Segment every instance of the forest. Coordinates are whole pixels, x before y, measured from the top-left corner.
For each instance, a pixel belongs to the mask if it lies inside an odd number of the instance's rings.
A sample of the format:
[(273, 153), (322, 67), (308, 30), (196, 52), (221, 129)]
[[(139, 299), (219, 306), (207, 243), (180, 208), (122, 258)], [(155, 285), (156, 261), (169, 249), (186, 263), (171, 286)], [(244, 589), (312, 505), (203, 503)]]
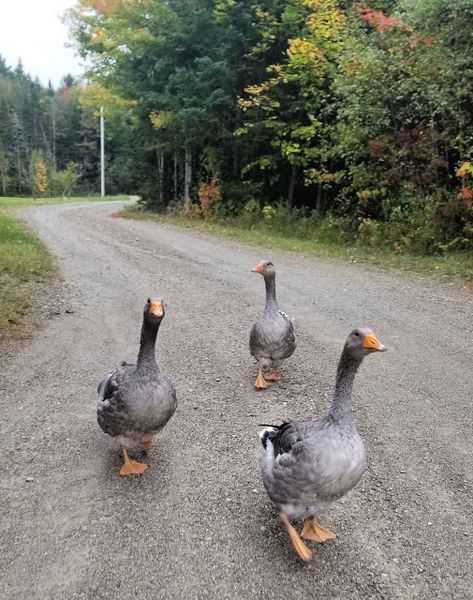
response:
[(21, 65), (11, 70), (0, 60), (0, 194), (63, 193), (72, 187), (85, 193), (98, 189), (98, 109), (104, 105), (106, 118), (107, 188), (111, 192), (138, 193), (149, 208), (199, 219), (239, 218), (248, 225), (257, 221), (296, 227), (299, 234), (308, 236), (322, 224), (341, 239), (355, 239), (366, 244), (422, 254), (473, 252), (473, 0), (374, 0), (368, 3), (330, 0), (80, 0), (66, 16), (77, 51), (90, 67), (81, 82), (65, 77), (59, 89), (45, 88), (23, 73)]
[[(65, 75), (57, 91), (50, 84), (46, 87), (25, 73), (20, 62), (15, 68), (8, 67), (0, 55), (0, 196), (18, 196), (29, 195), (41, 197), (51, 195), (68, 195), (72, 192), (95, 193), (100, 189), (98, 162), (99, 150), (99, 129), (97, 111), (83, 101), (86, 87), (83, 82), (75, 80), (71, 75)], [(107, 174), (110, 193), (116, 193), (120, 188), (126, 189), (126, 181), (121, 178), (121, 166), (115, 162), (122, 153), (120, 132), (111, 130)]]

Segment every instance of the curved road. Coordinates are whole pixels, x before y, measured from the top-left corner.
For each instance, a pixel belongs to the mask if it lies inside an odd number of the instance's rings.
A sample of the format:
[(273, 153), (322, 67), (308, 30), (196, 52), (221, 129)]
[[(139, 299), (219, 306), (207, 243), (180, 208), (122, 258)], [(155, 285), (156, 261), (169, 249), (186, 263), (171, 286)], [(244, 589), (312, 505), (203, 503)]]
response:
[[(367, 267), (279, 252), (270, 253), (277, 267), (279, 305), (296, 319), (299, 347), (285, 368), (286, 380), (263, 393), (253, 390), (255, 370), (246, 348), (250, 325), (263, 306), (264, 282), (249, 269), (269, 252), (165, 225), (111, 218), (120, 204), (101, 204), (35, 207), (24, 216), (57, 256), (64, 276), (65, 303), (75, 312), (54, 317), (9, 362), (1, 377), (0, 596), (3, 600), (31, 598), (190, 599), (463, 599), (473, 597), (473, 414), (472, 375), (473, 306), (471, 291), (459, 286)], [(338, 534), (337, 541), (314, 548), (314, 560), (306, 566), (298, 562), (261, 486), (257, 464), (259, 423), (321, 415), (327, 406), (338, 358), (347, 333), (356, 325), (370, 325), (388, 347), (388, 353), (367, 358), (356, 381), (355, 402), (358, 427), (369, 448), (370, 466), (359, 486), (326, 514), (323, 523)], [(117, 475), (121, 460), (110, 438), (101, 432), (95, 422), (95, 385), (112, 366), (136, 356), (143, 302), (150, 293), (158, 293), (166, 300), (167, 312), (158, 340), (161, 365), (176, 383), (180, 403), (175, 416), (158, 439), (150, 456), (151, 467), (141, 478), (124, 480)]]

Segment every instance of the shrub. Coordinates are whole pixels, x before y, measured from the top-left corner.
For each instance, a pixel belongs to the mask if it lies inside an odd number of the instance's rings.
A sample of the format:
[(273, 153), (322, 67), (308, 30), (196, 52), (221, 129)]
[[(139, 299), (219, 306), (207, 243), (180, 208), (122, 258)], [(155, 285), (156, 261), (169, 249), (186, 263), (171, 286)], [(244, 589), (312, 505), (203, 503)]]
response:
[(221, 192), (218, 180), (216, 177), (212, 177), (210, 183), (201, 182), (198, 188), (198, 193), (201, 215), (205, 218), (210, 218), (216, 211), (217, 205), (221, 202), (222, 198)]
[(80, 169), (80, 165), (74, 162), (69, 162), (65, 169), (52, 174), (51, 181), (51, 187), (53, 195), (61, 195), (64, 197), (69, 197), (72, 192), (76, 187), (81, 177)]
[(180, 216), (187, 218), (198, 219), (203, 217), (203, 212), (200, 204), (192, 203), (186, 202), (188, 203), (184, 203), (180, 212)]

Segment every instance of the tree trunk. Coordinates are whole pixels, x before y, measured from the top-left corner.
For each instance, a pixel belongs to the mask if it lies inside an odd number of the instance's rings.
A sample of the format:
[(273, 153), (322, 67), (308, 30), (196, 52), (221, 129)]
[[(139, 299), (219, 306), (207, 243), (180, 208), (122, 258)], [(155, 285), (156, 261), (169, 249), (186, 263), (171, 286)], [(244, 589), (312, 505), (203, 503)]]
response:
[(55, 174), (57, 170), (56, 147), (56, 107), (55, 98), (51, 96), (52, 130), (52, 149), (53, 167), (53, 171)]
[(316, 207), (316, 211), (318, 215), (322, 216), (322, 202), (321, 204), (322, 196), (322, 187), (320, 183), (319, 183), (317, 187)]
[(296, 167), (295, 165), (291, 165), (291, 170), (290, 174), (289, 187), (287, 201), (286, 205), (288, 210), (292, 210), (295, 184), (296, 174)]
[(177, 202), (178, 198), (178, 157), (176, 152), (174, 152), (173, 163), (173, 193), (174, 201)]
[(184, 200), (186, 204), (190, 204), (191, 202), (190, 192), (190, 188), (192, 180), (192, 154), (189, 148), (186, 145), (185, 154), (185, 166), (184, 189)]
[(159, 203), (159, 208), (163, 208), (164, 204), (164, 154), (159, 148), (157, 151), (158, 175), (159, 195), (158, 199)]
[(6, 196), (6, 174), (4, 170), (2, 170), (1, 174), (2, 184), (3, 196)]
[(21, 190), (21, 173), (22, 175), (21, 168), (21, 164), (20, 151), (18, 143), (17, 142), (15, 150), (16, 158), (17, 179), (17, 189), (19, 193)]
[[(240, 179), (239, 158), (239, 153), (238, 151), (239, 147), (237, 143), (233, 143), (233, 177), (235, 180)], [(234, 131), (238, 130), (241, 126), (242, 120), (242, 113), (241, 109), (237, 106), (235, 116), (235, 127)]]
[(235, 147), (233, 153), (233, 177), (235, 180), (239, 178), (239, 162), (238, 151), (237, 147)]

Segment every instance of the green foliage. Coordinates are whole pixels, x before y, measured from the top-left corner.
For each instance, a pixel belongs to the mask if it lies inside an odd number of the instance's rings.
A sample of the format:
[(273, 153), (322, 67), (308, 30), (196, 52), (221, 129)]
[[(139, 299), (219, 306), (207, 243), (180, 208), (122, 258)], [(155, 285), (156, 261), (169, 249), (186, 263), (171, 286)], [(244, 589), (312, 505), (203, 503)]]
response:
[[(393, 248), (397, 252), (445, 253), (453, 250), (472, 251), (473, 209), (473, 178), (465, 166), (473, 161), (473, 0), (372, 0), (362, 4), (338, 0), (196, 0), (187, 3), (182, 0), (80, 0), (68, 17), (80, 53), (90, 61), (89, 88), (81, 94), (84, 125), (100, 104), (108, 106), (108, 173), (123, 190), (129, 184), (149, 206), (189, 212), (200, 217), (238, 216), (250, 226), (256, 215), (269, 226), (309, 235), (313, 223), (322, 231), (373, 246)], [(23, 157), (28, 156), (28, 127), (12, 113), (9, 129), (15, 151), (7, 156), (7, 168), (3, 167), (0, 153), (0, 178), (9, 185), (13, 174), (21, 182)], [(198, 186), (215, 178), (219, 182), (220, 200), (208, 211), (202, 211)], [(85, 181), (93, 181), (93, 164), (69, 156), (60, 169), (71, 159), (81, 164)], [(0, 90), (0, 101), (12, 102), (11, 81)]]
[(69, 197), (74, 189), (75, 189), (81, 176), (80, 169), (80, 165), (74, 162), (69, 162), (63, 170), (53, 173), (52, 177), (51, 186), (53, 194), (60, 194), (64, 197)]

